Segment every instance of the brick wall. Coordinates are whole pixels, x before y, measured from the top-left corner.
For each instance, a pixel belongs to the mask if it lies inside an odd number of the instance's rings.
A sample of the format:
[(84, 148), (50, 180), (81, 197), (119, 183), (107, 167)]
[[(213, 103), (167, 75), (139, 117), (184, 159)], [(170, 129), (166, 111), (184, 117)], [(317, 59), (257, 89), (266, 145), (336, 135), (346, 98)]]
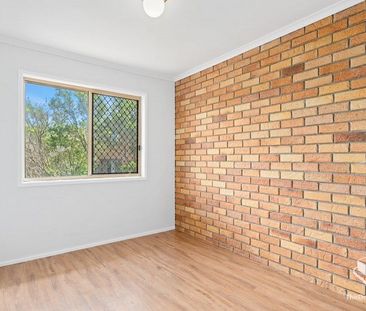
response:
[(366, 8), (364, 2), (355, 6), (177, 82), (176, 87), (176, 223), (177, 229), (288, 273), (344, 294), (348, 293), (365, 295), (365, 286), (354, 277), (352, 270), (358, 259), (366, 255), (366, 78), (365, 30)]

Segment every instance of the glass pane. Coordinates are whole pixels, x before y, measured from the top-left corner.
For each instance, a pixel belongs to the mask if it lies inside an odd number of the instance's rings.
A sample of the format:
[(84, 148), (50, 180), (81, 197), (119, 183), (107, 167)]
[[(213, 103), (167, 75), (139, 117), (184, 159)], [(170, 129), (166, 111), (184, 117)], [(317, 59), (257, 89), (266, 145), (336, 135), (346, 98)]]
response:
[(80, 176), (87, 175), (88, 171), (88, 158), (87, 154), (88, 150), (87, 136), (88, 114), (88, 93), (75, 90), (50, 86), (26, 81), (25, 86), (25, 178), (37, 178), (67, 176)]
[(93, 94), (93, 152), (92, 157), (93, 165), (92, 170), (93, 174), (130, 174), (138, 172), (138, 101), (136, 100), (98, 94)]

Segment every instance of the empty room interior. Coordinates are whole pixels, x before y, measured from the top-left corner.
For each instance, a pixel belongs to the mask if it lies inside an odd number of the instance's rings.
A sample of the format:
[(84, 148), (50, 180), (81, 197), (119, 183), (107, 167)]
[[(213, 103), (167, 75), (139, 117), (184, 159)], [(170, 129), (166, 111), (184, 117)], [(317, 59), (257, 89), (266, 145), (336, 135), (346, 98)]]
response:
[(71, 0), (57, 1), (35, 0), (0, 0), (0, 142), (0, 213), (0, 311), (231, 310), (268, 310), (341, 311), (366, 310), (366, 0)]

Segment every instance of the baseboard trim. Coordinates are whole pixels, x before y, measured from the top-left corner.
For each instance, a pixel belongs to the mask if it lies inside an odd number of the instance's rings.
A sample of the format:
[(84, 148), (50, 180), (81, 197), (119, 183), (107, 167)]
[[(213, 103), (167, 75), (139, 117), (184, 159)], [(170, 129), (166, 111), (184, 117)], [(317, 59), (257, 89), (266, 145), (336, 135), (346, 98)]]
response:
[(112, 239), (91, 243), (81, 245), (77, 246), (49, 252), (43, 253), (36, 255), (5, 261), (0, 261), (0, 267), (2, 267), (17, 264), (39, 259), (50, 257), (76, 251), (90, 248), (103, 245), (119, 242), (132, 239), (151, 235), (170, 231), (175, 230), (175, 226), (171, 226), (153, 230), (147, 231), (140, 233), (128, 235)]

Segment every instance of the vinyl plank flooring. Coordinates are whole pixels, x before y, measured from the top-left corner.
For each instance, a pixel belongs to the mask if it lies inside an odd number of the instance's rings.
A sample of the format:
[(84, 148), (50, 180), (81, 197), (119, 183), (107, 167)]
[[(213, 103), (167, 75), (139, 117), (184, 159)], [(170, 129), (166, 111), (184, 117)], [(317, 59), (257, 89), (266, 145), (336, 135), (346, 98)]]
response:
[(343, 297), (327, 290), (273, 270), (237, 255), (193, 239), (181, 233), (173, 231), (79, 251), (20, 264), (0, 268), (0, 311), (85, 310), (244, 310), (315, 310), (319, 311), (358, 310), (366, 310), (365, 305), (347, 302)]

